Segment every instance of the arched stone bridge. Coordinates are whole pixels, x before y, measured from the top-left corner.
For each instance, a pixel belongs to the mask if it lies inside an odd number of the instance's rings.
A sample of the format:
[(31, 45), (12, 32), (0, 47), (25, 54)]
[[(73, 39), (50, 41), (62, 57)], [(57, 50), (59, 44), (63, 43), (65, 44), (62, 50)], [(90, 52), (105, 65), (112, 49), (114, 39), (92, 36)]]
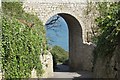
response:
[(84, 2), (79, 2), (79, 0), (40, 0), (36, 1), (28, 0), (25, 3), (24, 1), (24, 6), (23, 6), (25, 11), (28, 12), (35, 14), (37, 14), (39, 18), (43, 21), (44, 26), (45, 24), (49, 18), (57, 14), (58, 15), (60, 15), (66, 22), (68, 26), (69, 32), (69, 54), (70, 64), (70, 68), (72, 71), (85, 70), (92, 70), (93, 65), (92, 62), (93, 58), (92, 56), (92, 52), (94, 48), (95, 47), (91, 44), (88, 44), (87, 41), (89, 40), (87, 40), (90, 35), (88, 36), (88, 32), (91, 33), (92, 19), (92, 18), (88, 16), (86, 18), (85, 12), (87, 4), (84, 0), (82, 1)]

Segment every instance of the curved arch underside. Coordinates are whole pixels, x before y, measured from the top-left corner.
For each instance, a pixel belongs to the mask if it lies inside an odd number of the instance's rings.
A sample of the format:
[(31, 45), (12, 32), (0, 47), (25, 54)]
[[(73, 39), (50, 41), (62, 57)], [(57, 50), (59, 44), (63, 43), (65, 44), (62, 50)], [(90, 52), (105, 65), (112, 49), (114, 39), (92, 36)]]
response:
[(76, 18), (69, 14), (63, 13), (59, 13), (58, 15), (62, 17), (66, 22), (68, 26), (69, 32), (69, 61), (70, 65), (69, 63), (70, 69), (70, 70), (74, 71), (75, 70), (79, 70), (77, 69), (78, 65), (78, 62), (76, 61), (77, 57), (80, 52), (81, 46), (83, 45), (82, 34), (82, 28), (79, 22)]
[(69, 36), (69, 66), (71, 71), (74, 71), (87, 70), (91, 71), (93, 66), (92, 61), (92, 55), (91, 55), (94, 48), (94, 46), (92, 45), (85, 44), (83, 43), (82, 32), (82, 27), (77, 19), (73, 16), (69, 14), (65, 13), (58, 13), (57, 15), (61, 16), (66, 22), (68, 26)]
[[(77, 70), (75, 71), (82, 70), (91, 70), (93, 66), (92, 60), (93, 62), (93, 57), (92, 53), (94, 49), (94, 46), (91, 44), (84, 43), (87, 41), (87, 31), (91, 32), (91, 28), (92, 24), (91, 26), (92, 18), (89, 23), (88, 21), (87, 23), (87, 21), (83, 14), (84, 14), (84, 9), (86, 9), (87, 4), (79, 3), (70, 3), (67, 1), (69, 3), (63, 3), (61, 0), (61, 3), (55, 3), (51, 1), (49, 2), (51, 3), (46, 3), (46, 0), (45, 3), (38, 3), (34, 2), (36, 3), (30, 2), (24, 2), (23, 6), (25, 11), (27, 12), (31, 12), (36, 15), (37, 12), (37, 16), (42, 20), (44, 25), (45, 25), (45, 24), (49, 18), (56, 14), (60, 15), (66, 22), (68, 26), (69, 32), (69, 53), (70, 68), (73, 70)], [(35, 11), (34, 13), (32, 12)], [(41, 0), (43, 1), (45, 0)], [(57, 0), (53, 0), (55, 1)]]

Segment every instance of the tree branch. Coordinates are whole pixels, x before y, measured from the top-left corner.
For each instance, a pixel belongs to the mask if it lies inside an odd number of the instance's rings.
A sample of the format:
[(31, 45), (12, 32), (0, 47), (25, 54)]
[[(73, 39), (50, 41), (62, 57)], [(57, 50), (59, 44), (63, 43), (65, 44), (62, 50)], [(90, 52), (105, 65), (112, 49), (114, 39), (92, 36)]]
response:
[(54, 25), (58, 22), (56, 21), (59, 21), (60, 16), (54, 16), (51, 20), (46, 23), (45, 25), (47, 28), (48, 29), (53, 28), (51, 27), (56, 27), (56, 25)]

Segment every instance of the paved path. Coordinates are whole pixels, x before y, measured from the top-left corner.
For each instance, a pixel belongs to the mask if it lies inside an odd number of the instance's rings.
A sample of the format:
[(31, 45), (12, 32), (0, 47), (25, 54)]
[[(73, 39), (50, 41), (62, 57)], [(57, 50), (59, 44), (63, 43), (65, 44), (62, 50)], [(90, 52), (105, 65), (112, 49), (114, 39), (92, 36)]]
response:
[(54, 71), (54, 76), (51, 78), (54, 78), (50, 80), (77, 80), (75, 79), (80, 80), (77, 78), (92, 78), (92, 72), (85, 71), (75, 72), (69, 72), (69, 67), (65, 65), (58, 65), (56, 71), (55, 73)]

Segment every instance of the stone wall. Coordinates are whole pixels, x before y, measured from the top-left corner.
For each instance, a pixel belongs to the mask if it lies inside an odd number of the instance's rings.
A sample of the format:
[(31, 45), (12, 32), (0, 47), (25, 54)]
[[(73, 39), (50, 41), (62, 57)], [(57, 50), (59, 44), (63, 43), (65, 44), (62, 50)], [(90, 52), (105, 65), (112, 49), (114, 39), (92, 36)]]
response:
[(120, 76), (120, 63), (119, 65), (120, 61), (120, 58), (119, 60), (120, 56), (120, 46), (117, 46), (115, 50), (116, 51), (114, 51), (112, 56), (108, 56), (104, 58), (98, 58), (96, 61), (96, 63), (94, 67), (94, 76), (97, 78), (118, 78), (119, 76), (119, 79), (118, 80), (120, 79), (119, 74)]
[[(43, 69), (43, 73), (41, 77), (42, 78), (48, 78), (53, 76), (53, 60), (52, 56), (50, 52), (46, 53), (48, 54), (40, 55), (40, 60), (42, 64)], [(34, 68), (31, 72), (31, 78), (38, 78), (37, 75), (36, 70)]]
[(83, 2), (65, 2), (64, 1), (58, 2), (51, 2), (53, 1), (47, 2), (41, 2), (43, 1), (37, 2), (38, 1), (34, 2), (27, 1), (23, 3), (24, 10), (29, 13), (36, 14), (39, 18), (41, 21), (42, 19), (44, 26), (48, 19), (49, 19), (53, 16), (57, 14), (64, 18), (68, 26), (69, 30), (69, 45), (70, 67), (73, 71), (82, 70), (91, 70), (93, 66), (91, 62), (92, 62), (93, 57), (92, 56), (93, 46), (86, 44), (88, 36), (87, 33), (89, 33), (89, 37), (92, 32), (91, 28), (92, 24), (92, 17), (89, 17), (92, 15), (88, 15), (86, 18), (85, 12), (87, 4)]
[(53, 58), (51, 53), (49, 52), (48, 51), (47, 55), (40, 55), (40, 60), (42, 63), (43, 68), (44, 72), (43, 76), (41, 77), (43, 78), (52, 77), (53, 75)]
[[(40, 60), (42, 63), (43, 70), (43, 74), (42, 74), (41, 78), (48, 78), (53, 76), (53, 60), (52, 56), (50, 52), (46, 53), (48, 54), (40, 55)], [(35, 69), (34, 68), (31, 72), (31, 78), (38, 78), (37, 75), (37, 73)], [(2, 79), (2, 75), (3, 75), (1, 71), (0, 72), (0, 80)]]
[(81, 51), (80, 52), (80, 53), (77, 54), (76, 60), (77, 68), (78, 70), (76, 71), (83, 71), (81, 70), (86, 71), (92, 71), (93, 67), (93, 51), (95, 47), (95, 45), (91, 43), (87, 43), (83, 44)]
[(87, 54), (82, 55), (81, 53), (80, 57), (81, 56), (82, 59), (83, 57), (83, 63), (82, 61), (83, 65), (83, 70), (92, 71), (93, 65), (93, 51), (95, 47), (95, 45), (91, 43), (86, 43), (85, 45), (84, 43), (83, 51), (85, 52), (82, 52)]
[(79, 22), (82, 28), (82, 32), (83, 42), (86, 42), (87, 40), (87, 32), (89, 32), (89, 34), (92, 33), (91, 27), (93, 22), (93, 20), (92, 22), (93, 16), (89, 15), (86, 17), (86, 12), (84, 11), (88, 10), (86, 8), (87, 4), (83, 2), (70, 2), (70, 4), (68, 0), (68, 2), (60, 1), (62, 2), (47, 2), (43, 1), (43, 2), (40, 0), (40, 3), (39, 1), (33, 2), (28, 1), (24, 2), (23, 6), (25, 11), (29, 13), (36, 14), (43, 23), (45, 25), (48, 20), (53, 16), (57, 14), (64, 13), (70, 14), (72, 16), (76, 18)]
[(0, 72), (0, 80), (2, 80), (2, 72)]

